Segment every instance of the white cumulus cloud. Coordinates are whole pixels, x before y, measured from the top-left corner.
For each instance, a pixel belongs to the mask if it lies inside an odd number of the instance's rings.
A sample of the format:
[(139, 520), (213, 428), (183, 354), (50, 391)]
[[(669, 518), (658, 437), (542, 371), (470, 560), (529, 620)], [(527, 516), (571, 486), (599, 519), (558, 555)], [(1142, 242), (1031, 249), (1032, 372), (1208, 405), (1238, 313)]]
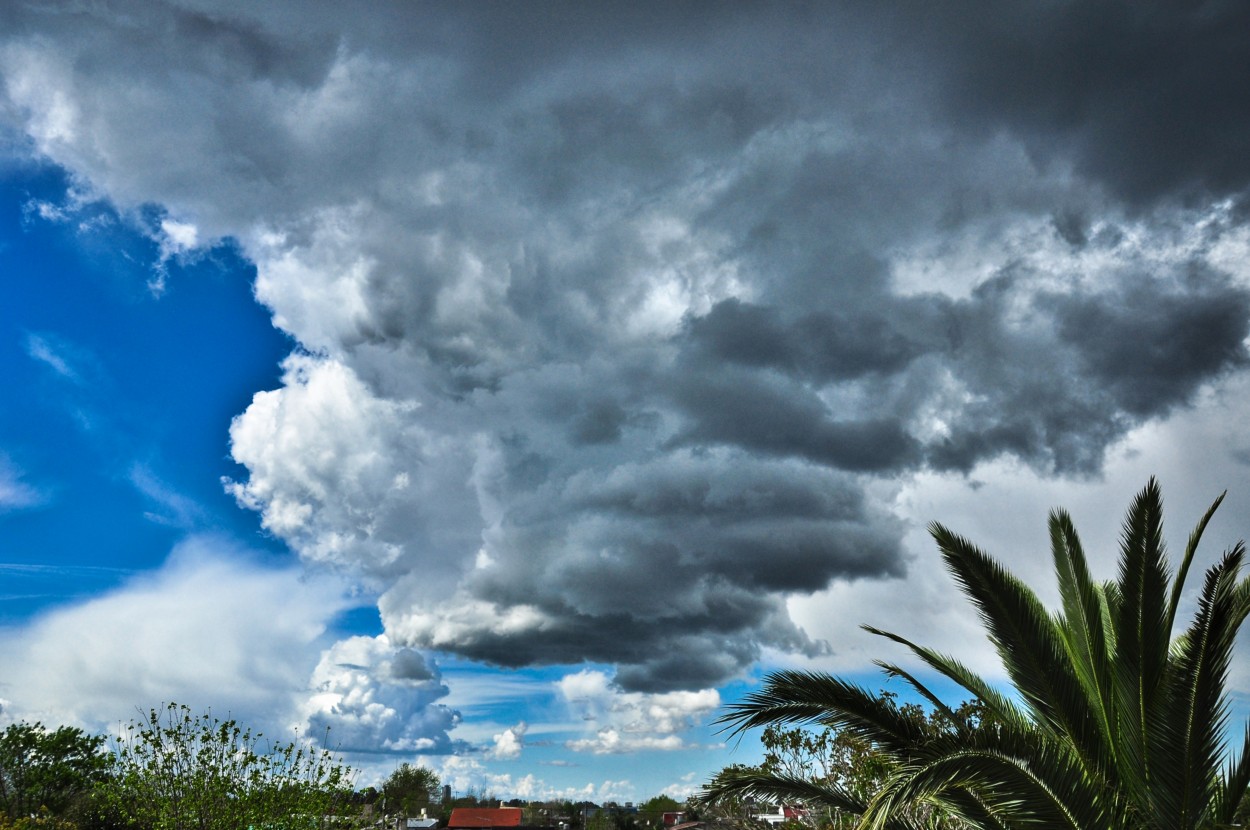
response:
[(489, 753), (494, 760), (516, 760), (521, 756), (524, 744), (523, 739), (528, 727), (526, 722), (522, 721), (492, 736), (494, 743)]
[(459, 722), (459, 713), (438, 702), (449, 694), (436, 663), (410, 648), (393, 646), (385, 635), (374, 637), (355, 636), (338, 642), (324, 652), (312, 676), (313, 693), (307, 704), (308, 733), (318, 737), (329, 729), (328, 743), (344, 752), (445, 753), (453, 748), (448, 733)]
[(688, 747), (681, 734), (704, 720), (721, 705), (720, 694), (714, 689), (652, 693), (622, 691), (603, 671), (587, 669), (564, 677), (555, 684), (559, 694), (572, 713), (580, 718), (592, 735), (565, 743), (572, 750), (597, 754), (612, 754), (648, 750), (676, 750)]

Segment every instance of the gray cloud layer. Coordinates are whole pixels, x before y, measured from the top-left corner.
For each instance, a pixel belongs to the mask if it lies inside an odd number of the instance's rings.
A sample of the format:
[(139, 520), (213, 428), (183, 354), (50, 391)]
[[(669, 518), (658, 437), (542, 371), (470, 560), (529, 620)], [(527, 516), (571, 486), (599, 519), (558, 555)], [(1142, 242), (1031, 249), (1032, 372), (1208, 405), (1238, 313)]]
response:
[(902, 528), (874, 486), (926, 470), (966, 473), (988, 459), (1014, 457), (1046, 474), (1095, 474), (1108, 447), (1134, 426), (1187, 406), (1201, 387), (1245, 366), (1250, 289), (1229, 270), (1229, 250), (1245, 241), (1250, 44), (1244, 3), (1065, 3), (917, 6), (545, 5), (371, 4), (366, 14), (329, 4), (127, 4), (0, 11), (6, 129), (125, 207), (156, 202), (210, 236), (233, 235), (258, 266), (257, 296), (310, 352), (290, 359), (284, 388), (260, 395), (232, 430), (234, 455), (251, 473), (233, 492), (308, 559), (354, 568), (381, 586), (383, 619), (393, 643), (443, 649), (502, 665), (613, 661), (623, 686), (644, 691), (716, 685), (772, 649), (820, 652), (788, 618), (785, 596), (903, 572)]

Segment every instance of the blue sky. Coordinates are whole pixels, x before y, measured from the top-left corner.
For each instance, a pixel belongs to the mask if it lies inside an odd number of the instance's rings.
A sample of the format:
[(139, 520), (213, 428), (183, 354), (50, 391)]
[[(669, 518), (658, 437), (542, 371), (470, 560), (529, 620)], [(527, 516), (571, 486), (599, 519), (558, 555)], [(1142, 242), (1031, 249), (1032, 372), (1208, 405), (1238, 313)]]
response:
[[(867, 622), (951, 651), (996, 677), (992, 651), (941, 569), (924, 527), (938, 519), (979, 542), (1053, 599), (1042, 530), (1050, 507), (1069, 506), (1101, 572), (1110, 573), (1120, 513), (1150, 475), (1160, 476), (1178, 537), (1220, 491), (1229, 489), (1207, 556), (1250, 532), (1250, 375), (1250, 133), (1245, 6), (1214, 1), (1203, 12), (1146, 4), (904, 8), (627, 4), (590, 7), (379, 3), (349, 12), (332, 3), (176, 1), (0, 7), (0, 716), (101, 728), (168, 699), (238, 715), (269, 731), (329, 734), (369, 781), (407, 760), (428, 764), (458, 790), (623, 801), (689, 793), (721, 766), (755, 759), (753, 738), (727, 748), (711, 721), (771, 668), (835, 670), (874, 684), (883, 644), (857, 627)], [(1232, 672), (1239, 695), (1250, 689), (1250, 663)]]
[[(229, 457), (226, 433), (231, 417), (248, 404), (252, 390), (276, 385), (278, 362), (292, 346), (251, 298), (252, 269), (226, 244), (184, 263), (161, 264), (155, 243), (102, 204), (62, 222), (41, 217), (37, 206), (65, 203), (68, 188), (64, 174), (52, 166), (14, 165), (7, 168), (3, 188), (4, 327), (3, 373), (16, 393), (0, 413), (9, 470), (21, 470), (31, 505), (5, 517), (6, 564), (31, 568), (7, 573), (6, 619), (20, 619), (47, 606), (115, 585), (130, 573), (158, 566), (180, 534), (210, 528), (248, 539), (259, 549), (279, 556), (282, 548), (260, 533), (253, 515), (239, 511), (217, 481), (238, 469)], [(170, 272), (170, 289), (157, 295), (148, 287), (162, 266)]]

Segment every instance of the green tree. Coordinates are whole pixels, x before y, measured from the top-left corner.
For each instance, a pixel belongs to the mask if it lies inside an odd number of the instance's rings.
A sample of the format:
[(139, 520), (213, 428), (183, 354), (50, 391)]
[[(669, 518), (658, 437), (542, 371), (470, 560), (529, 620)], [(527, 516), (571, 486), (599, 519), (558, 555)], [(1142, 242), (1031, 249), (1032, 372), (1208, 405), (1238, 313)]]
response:
[(611, 812), (610, 825), (613, 830), (641, 830), (641, 826), (639, 822), (638, 817), (635, 813), (619, 808)]
[(263, 735), (243, 727), (233, 720), (221, 720), (209, 714), (194, 715), (188, 707), (171, 703), (124, 727), (117, 743), (113, 771), (100, 787), (104, 808), (130, 826), (144, 830), (242, 830), (249, 827), (267, 828), (320, 827), (323, 819), (331, 815), (343, 816), (352, 810), (351, 770), (329, 752), (291, 743), (271, 745), (262, 743)]
[(32, 817), (41, 814), (62, 817), (78, 812), (94, 784), (99, 780), (108, 764), (108, 757), (103, 751), (104, 737), (90, 735), (78, 728), (63, 726), (51, 731), (41, 723), (20, 722), (7, 726), (0, 734), (0, 812), (15, 820)]
[(954, 712), (916, 677), (894, 663), (879, 663), (888, 674), (901, 678), (955, 724), (947, 729), (924, 728), (860, 686), (820, 673), (778, 672), (721, 718), (733, 729), (813, 723), (849, 732), (879, 747), (892, 765), (879, 790), (866, 799), (839, 786), (786, 776), (742, 776), (708, 787), (708, 797), (732, 794), (804, 799), (859, 814), (862, 828), (916, 827), (909, 810), (927, 804), (938, 822), (950, 815), (978, 828), (1155, 828), (1173, 830), (1227, 827), (1245, 822), (1250, 771), (1250, 729), (1234, 759), (1228, 760), (1225, 732), (1229, 715), (1226, 683), (1235, 635), (1250, 612), (1250, 583), (1239, 575), (1245, 550), (1240, 542), (1207, 571), (1188, 626), (1175, 632), (1185, 584), (1200, 538), (1223, 497), (1217, 499), (1192, 532), (1174, 575), (1168, 563), (1162, 536), (1162, 497), (1154, 479), (1136, 497), (1124, 521), (1116, 581), (1095, 582), (1070, 517), (1058, 509), (1050, 515), (1050, 539), (1062, 607), (1051, 614), (1028, 587), (967, 540), (936, 524), (929, 528), (956, 583), (975, 605), (1012, 683), (1006, 694), (951, 657), (879, 629), (868, 629), (910, 649), (926, 666), (969, 691), (988, 715), (984, 723), (959, 724)]
[(428, 808), (435, 799), (441, 785), (440, 780), (436, 773), (426, 767), (414, 766), (405, 762), (392, 772), (382, 786), (382, 794), (385, 801), (385, 810), (389, 813), (415, 817), (424, 808)]
[(639, 823), (652, 830), (658, 830), (664, 827), (663, 818), (664, 813), (685, 811), (684, 805), (665, 794), (661, 794), (641, 803), (638, 808), (638, 815)]

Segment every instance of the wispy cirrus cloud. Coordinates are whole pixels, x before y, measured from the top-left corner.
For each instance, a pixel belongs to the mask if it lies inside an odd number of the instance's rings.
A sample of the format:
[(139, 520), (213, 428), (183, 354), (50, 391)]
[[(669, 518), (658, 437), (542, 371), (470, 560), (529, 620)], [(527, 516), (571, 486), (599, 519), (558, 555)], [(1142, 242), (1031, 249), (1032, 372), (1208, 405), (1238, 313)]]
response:
[(45, 365), (60, 377), (76, 384), (83, 383), (83, 377), (74, 365), (77, 361), (73, 348), (51, 335), (29, 333), (26, 339), (26, 351), (31, 358)]
[(154, 509), (144, 512), (145, 518), (156, 523), (188, 531), (192, 531), (205, 524), (206, 512), (195, 500), (183, 494), (156, 475), (148, 464), (137, 463), (132, 464), (128, 473), (128, 480), (141, 495), (150, 502)]
[(25, 481), (25, 474), (8, 457), (0, 452), (0, 512), (30, 508), (43, 503), (47, 497), (46, 492)]

